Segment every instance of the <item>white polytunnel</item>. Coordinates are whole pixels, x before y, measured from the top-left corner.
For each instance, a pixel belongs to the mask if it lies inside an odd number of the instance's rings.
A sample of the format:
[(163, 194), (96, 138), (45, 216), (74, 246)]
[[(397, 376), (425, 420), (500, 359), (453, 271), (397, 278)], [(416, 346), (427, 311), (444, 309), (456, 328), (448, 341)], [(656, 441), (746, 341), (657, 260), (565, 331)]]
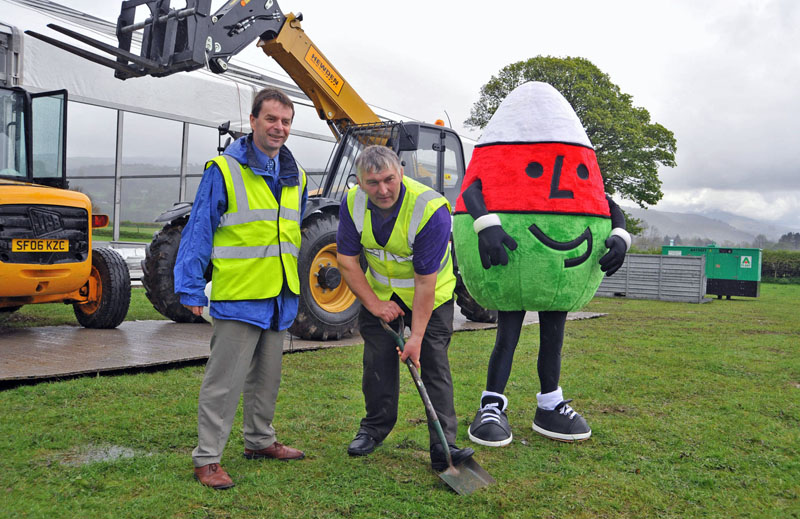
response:
[[(229, 121), (231, 130), (249, 132), (249, 114), (254, 93), (267, 86), (278, 87), (287, 93), (295, 104), (296, 114), (291, 136), (287, 144), (308, 173), (310, 187), (321, 178), (335, 140), (326, 122), (320, 120), (311, 102), (288, 76), (245, 67), (234, 59), (225, 74), (218, 75), (206, 70), (183, 72), (160, 78), (142, 77), (123, 81), (114, 77), (114, 71), (26, 34), (30, 30), (100, 54), (97, 50), (52, 30), (46, 25), (53, 23), (117, 47), (114, 23), (47, 0), (0, 0), (0, 85), (21, 87), (32, 92), (66, 89), (68, 93), (67, 176), (71, 188), (82, 191), (91, 197), (96, 211), (111, 215), (114, 240), (119, 240), (120, 225), (144, 227), (178, 201), (192, 201), (206, 161), (217, 154), (217, 147), (223, 144), (216, 127)], [(374, 112), (384, 119), (409, 119), (371, 105)], [(265, 65), (273, 60), (264, 54)]]

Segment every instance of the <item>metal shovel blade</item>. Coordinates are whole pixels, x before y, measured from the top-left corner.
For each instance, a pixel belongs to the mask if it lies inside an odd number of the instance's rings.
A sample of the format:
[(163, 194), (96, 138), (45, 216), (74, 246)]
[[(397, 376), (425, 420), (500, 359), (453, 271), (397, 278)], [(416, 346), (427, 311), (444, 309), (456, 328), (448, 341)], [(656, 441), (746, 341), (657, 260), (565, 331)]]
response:
[(459, 495), (467, 495), (479, 489), (491, 485), (497, 481), (471, 457), (466, 460), (457, 466), (451, 466), (438, 476)]
[[(423, 382), (416, 368), (411, 359), (407, 358), (406, 363), (425, 407), (428, 418), (436, 431), (446, 456), (449, 467), (438, 476), (459, 495), (466, 495), (496, 482), (471, 456), (457, 466), (453, 466), (449, 446), (437, 415)], [(381, 325), (393, 338), (401, 352), (404, 348), (405, 342), (402, 336), (403, 325), (401, 316), (400, 333), (392, 329), (385, 321), (381, 320)]]

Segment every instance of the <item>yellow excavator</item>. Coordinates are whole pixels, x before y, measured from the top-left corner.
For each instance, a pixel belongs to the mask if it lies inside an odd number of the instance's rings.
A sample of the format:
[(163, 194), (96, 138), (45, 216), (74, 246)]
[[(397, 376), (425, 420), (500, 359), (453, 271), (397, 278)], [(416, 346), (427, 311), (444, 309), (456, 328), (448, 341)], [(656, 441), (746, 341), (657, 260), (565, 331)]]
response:
[[(446, 196), (454, 206), (465, 171), (463, 147), (459, 135), (450, 128), (417, 122), (382, 121), (307, 36), (301, 26), (302, 14), (283, 14), (276, 0), (232, 0), (212, 14), (210, 10), (211, 0), (187, 0), (184, 8), (170, 9), (170, 0), (124, 0), (116, 29), (118, 46), (110, 45), (66, 28), (50, 24), (51, 29), (111, 55), (114, 59), (30, 30), (26, 33), (94, 62), (114, 69), (116, 77), (122, 80), (149, 75), (156, 77), (208, 67), (214, 73), (225, 73), (231, 58), (253, 42), (282, 67), (312, 102), (320, 118), (326, 121), (337, 141), (319, 191), (310, 197), (303, 219), (303, 240), (298, 261), (301, 283), (301, 300), (297, 318), (289, 332), (306, 339), (337, 339), (355, 331), (359, 303), (341, 278), (336, 258), (336, 233), (338, 225), (338, 207), (343, 196), (355, 182), (354, 160), (365, 146), (378, 143), (393, 148), (403, 161), (405, 174), (430, 186)], [(187, 221), (191, 203), (179, 203), (157, 219), (167, 223), (149, 246), (143, 263), (143, 282), (150, 300), (161, 313), (175, 321), (188, 322), (197, 319), (181, 305), (173, 291), (173, 268), (181, 230)], [(477, 305), (459, 281), (456, 291), (457, 301), (463, 314), (473, 321), (495, 322), (497, 315)], [(145, 19), (136, 22), (136, 8), (146, 6)], [(135, 37), (141, 34), (139, 55), (131, 52)]]

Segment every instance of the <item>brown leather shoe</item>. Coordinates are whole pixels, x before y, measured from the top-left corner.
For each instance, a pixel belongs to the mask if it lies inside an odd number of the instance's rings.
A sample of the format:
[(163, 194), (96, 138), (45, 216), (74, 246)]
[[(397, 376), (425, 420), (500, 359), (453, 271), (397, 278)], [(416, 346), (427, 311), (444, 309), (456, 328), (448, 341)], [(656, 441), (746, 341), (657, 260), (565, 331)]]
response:
[(229, 475), (217, 463), (213, 463), (200, 467), (194, 467), (194, 475), (197, 480), (204, 485), (217, 490), (229, 489), (235, 485)]
[(286, 446), (276, 441), (267, 448), (255, 451), (246, 448), (244, 452), (244, 457), (248, 459), (256, 459), (271, 458), (285, 461), (292, 460), (298, 460), (304, 458), (304, 453), (297, 449)]

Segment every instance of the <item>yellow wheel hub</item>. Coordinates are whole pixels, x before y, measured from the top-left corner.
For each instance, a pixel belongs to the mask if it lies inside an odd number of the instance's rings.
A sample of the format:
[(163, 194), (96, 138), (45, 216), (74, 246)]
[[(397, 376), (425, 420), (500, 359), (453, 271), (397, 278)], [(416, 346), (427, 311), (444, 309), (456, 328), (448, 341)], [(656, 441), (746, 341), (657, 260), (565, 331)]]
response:
[(91, 269), (90, 277), (88, 279), (89, 291), (87, 303), (76, 306), (85, 314), (90, 315), (95, 313), (99, 308), (102, 295), (102, 282), (100, 274), (96, 267), (93, 265)]
[(309, 273), (308, 280), (311, 294), (319, 307), (330, 313), (339, 313), (350, 307), (357, 299), (341, 277), (336, 256), (336, 246), (334, 242), (322, 248), (314, 258)]

